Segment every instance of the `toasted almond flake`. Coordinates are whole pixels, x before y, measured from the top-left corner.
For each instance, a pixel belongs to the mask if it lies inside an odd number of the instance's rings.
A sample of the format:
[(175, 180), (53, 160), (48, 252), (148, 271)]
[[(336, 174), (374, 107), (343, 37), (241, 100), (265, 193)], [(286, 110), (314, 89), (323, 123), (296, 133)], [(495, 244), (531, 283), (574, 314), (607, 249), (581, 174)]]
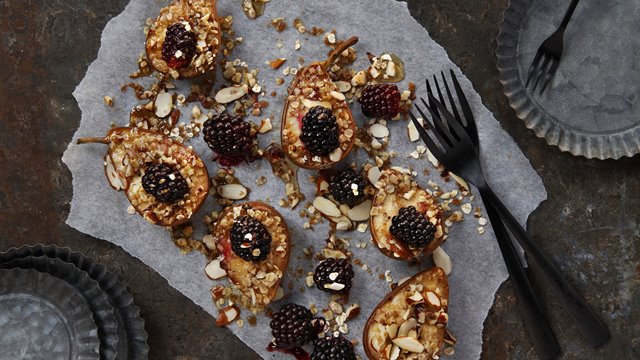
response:
[(364, 70), (361, 70), (356, 73), (351, 80), (351, 85), (356, 86), (361, 86), (365, 84), (366, 82), (366, 74)]
[(205, 268), (205, 272), (208, 277), (213, 280), (217, 280), (226, 276), (227, 272), (220, 266), (221, 262), (221, 258), (218, 258), (211, 261), (207, 264)]
[(239, 184), (226, 184), (218, 187), (217, 190), (218, 194), (224, 198), (231, 200), (238, 200), (242, 199), (248, 195), (248, 191), (243, 185)]
[(396, 360), (399, 358), (401, 350), (397, 345), (393, 344), (390, 349), (389, 358), (391, 360)]
[(484, 227), (480, 226), (481, 227), (477, 227), (477, 231), (479, 235), (480, 235), (484, 234), (485, 230)]
[(427, 291), (424, 295), (427, 303), (437, 308), (439, 308), (441, 307), (441, 303), (440, 299), (435, 293), (431, 291)]
[(461, 205), (461, 209), (464, 214), (470, 214), (472, 210), (472, 205), (470, 203), (466, 203)]
[(103, 98), (105, 105), (109, 106), (113, 106), (113, 101), (112, 97), (108, 96), (104, 96)]
[(336, 291), (344, 290), (345, 286), (344, 284), (336, 283), (335, 282), (333, 283), (326, 284), (325, 283), (324, 288)]
[(325, 248), (322, 251), (324, 257), (326, 258), (339, 259), (343, 259), (347, 258), (346, 254), (340, 250)]
[(369, 133), (373, 136), (377, 138), (384, 138), (389, 136), (389, 129), (385, 126), (381, 124), (377, 123), (375, 123), (369, 127)]
[(346, 100), (346, 99), (345, 95), (340, 92), (336, 91), (331, 91), (330, 94), (333, 98), (337, 100), (342, 101)]
[(275, 70), (280, 68), (286, 61), (288, 59), (284, 58), (278, 58), (273, 60), (269, 62), (269, 64), (271, 68)]
[(260, 133), (265, 133), (270, 131), (273, 129), (270, 118), (266, 118), (266, 119), (261, 120), (261, 124), (258, 131)]
[(317, 101), (304, 98), (306, 99), (302, 99), (302, 105), (306, 108), (310, 109), (316, 106), (321, 106), (332, 110), (332, 106), (330, 102), (326, 101)]
[(155, 115), (161, 118), (168, 116), (171, 112), (173, 108), (173, 95), (169, 93), (168, 94), (165, 90), (161, 90), (157, 95), (154, 102), (155, 111)]
[(431, 162), (432, 165), (437, 168), (439, 166), (439, 162), (431, 152), (432, 151), (427, 150), (427, 158), (429, 162)]
[(317, 210), (330, 217), (340, 217), (341, 213), (339, 209), (336, 204), (329, 200), (321, 196), (314, 198), (313, 205)]
[[(414, 124), (413, 121), (409, 121), (407, 126), (408, 132), (408, 134), (410, 141), (414, 142), (420, 139), (419, 133), (418, 130)], [(422, 118), (417, 118), (418, 121), (422, 126), (423, 122)]]
[(347, 216), (354, 221), (364, 221), (369, 219), (370, 212), (372, 204), (372, 200), (367, 200), (362, 203), (353, 207), (347, 212)]
[(448, 174), (461, 186), (468, 191), (470, 191), (469, 185), (468, 185), (466, 181), (455, 174), (451, 172)]
[[(359, 232), (364, 233), (367, 231), (368, 225), (367, 223), (362, 223), (358, 225), (357, 230)], [(361, 243), (361, 248), (366, 248), (366, 243), (362, 242), (364, 243)]]
[[(398, 330), (398, 332), (397, 336), (399, 337), (403, 337), (407, 336), (408, 332), (412, 329), (417, 325), (417, 320), (414, 318), (409, 318), (401, 324)], [(410, 310), (412, 309), (407, 309)]]
[(348, 92), (352, 87), (350, 83), (345, 81), (337, 81), (333, 84), (335, 84), (339, 92), (344, 93)]
[(105, 169), (109, 183), (116, 190), (123, 190), (126, 186), (126, 180), (123, 179), (116, 170), (112, 160), (110, 156), (105, 156)]
[(339, 161), (342, 157), (343, 152), (341, 148), (339, 147), (335, 149), (329, 154), (329, 159), (334, 162), (335, 162)]
[(335, 33), (327, 33), (325, 36), (325, 38), (329, 44), (335, 44), (336, 40), (336, 38)]
[(379, 167), (375, 166), (369, 169), (367, 173), (367, 177), (369, 181), (372, 185), (376, 186), (381, 175), (381, 171), (380, 171)]
[(482, 226), (488, 225), (487, 224), (488, 222), (486, 218), (482, 217), (481, 216), (478, 220), (478, 224)]
[(224, 88), (218, 91), (214, 97), (215, 101), (221, 104), (226, 104), (241, 98), (248, 93), (248, 85), (236, 85), (230, 87)]
[(414, 338), (410, 337), (399, 337), (392, 340), (393, 344), (397, 345), (400, 348), (407, 351), (415, 353), (422, 353), (424, 350), (424, 346), (418, 341)]
[(305, 278), (306, 285), (309, 287), (312, 287), (314, 284), (313, 273), (309, 273)]
[(229, 324), (235, 320), (239, 314), (238, 308), (234, 306), (236, 305), (231, 305), (220, 310), (220, 313), (218, 318), (216, 321), (216, 325), (219, 326), (225, 326)]
[(295, 50), (299, 50), (301, 48), (301, 44), (300, 40), (296, 40), (295, 43), (294, 48)]
[(452, 270), (452, 263), (450, 258), (446, 252), (440, 247), (438, 247), (433, 253), (433, 260), (436, 266), (442, 268), (446, 275), (450, 274)]
[(339, 273), (337, 272), (333, 272), (329, 274), (329, 278), (332, 282), (333, 281), (338, 277)]

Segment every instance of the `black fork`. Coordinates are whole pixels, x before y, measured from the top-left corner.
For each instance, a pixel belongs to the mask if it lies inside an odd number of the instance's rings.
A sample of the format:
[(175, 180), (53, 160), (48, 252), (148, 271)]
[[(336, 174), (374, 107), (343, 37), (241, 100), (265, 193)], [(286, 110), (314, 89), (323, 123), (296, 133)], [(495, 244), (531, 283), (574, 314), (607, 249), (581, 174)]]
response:
[(448, 109), (431, 94), (428, 101), (436, 105), (435, 109), (423, 102), (433, 121), (431, 124), (423, 112), (416, 103), (416, 108), (420, 111), (426, 125), (432, 129), (433, 136), (429, 135), (425, 128), (420, 125), (414, 114), (410, 112), (411, 118), (421, 137), (433, 155), (448, 169), (476, 186), (485, 200), (492, 205), (507, 227), (533, 261), (539, 268), (545, 280), (562, 305), (570, 315), (589, 344), (595, 347), (602, 345), (610, 339), (610, 333), (605, 324), (590, 307), (574, 287), (569, 283), (558, 269), (548, 258), (536, 242), (532, 240), (516, 219), (487, 183), (483, 174), (478, 154), (475, 149), (473, 142), (467, 133), (462, 123), (458, 122)]
[[(515, 248), (504, 225), (497, 215), (496, 211), (488, 201), (484, 201), (488, 217), (492, 226), (515, 292), (519, 306), (523, 315), (525, 327), (529, 333), (537, 353), (541, 359), (556, 359), (560, 353), (560, 347), (554, 335), (538, 298)], [(457, 121), (463, 125), (474, 146), (475, 151), (479, 154), (479, 141), (474, 117), (454, 72), (450, 70), (451, 81), (460, 105), (461, 112), (465, 117), (461, 117), (443, 71), (441, 75), (442, 87), (435, 74), (433, 78), (433, 85), (437, 92), (440, 103), (447, 104), (440, 89), (444, 87), (448, 100), (449, 108)], [(433, 96), (431, 85), (427, 79), (426, 83), (428, 94)], [(433, 114), (439, 118), (438, 123), (442, 123), (441, 116), (437, 110)], [(437, 105), (431, 101), (427, 106), (434, 110)]]

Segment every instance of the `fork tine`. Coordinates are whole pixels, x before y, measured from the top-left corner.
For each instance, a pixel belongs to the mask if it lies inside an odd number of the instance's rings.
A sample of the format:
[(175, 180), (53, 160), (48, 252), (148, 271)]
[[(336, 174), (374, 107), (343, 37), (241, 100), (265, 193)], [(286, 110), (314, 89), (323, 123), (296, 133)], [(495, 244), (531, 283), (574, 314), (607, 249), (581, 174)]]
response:
[[(425, 107), (427, 108), (431, 115), (433, 119), (434, 128), (434, 132), (438, 137), (439, 141), (446, 140), (448, 145), (453, 144), (456, 140), (451, 133), (448, 128), (445, 121), (441, 117), (436, 108), (427, 104), (423, 98), (420, 98)], [(423, 114), (420, 108), (417, 107), (418, 111), (419, 111)]]
[[(450, 147), (453, 143), (453, 139), (452, 141), (449, 134), (448, 139), (445, 139), (445, 135), (441, 132), (442, 128), (440, 122), (442, 121), (425, 102), (425, 106), (430, 114), (433, 120), (433, 132), (443, 148)], [(425, 124), (432, 125), (428, 120), (428, 118), (422, 110), (417, 104), (414, 104), (416, 108), (422, 117)], [(424, 104), (424, 100), (422, 99), (422, 100)]]
[[(446, 102), (444, 100), (444, 98), (441, 92), (440, 86), (437, 79), (436, 75), (434, 73), (433, 77), (434, 81), (434, 85), (437, 91), (439, 100), (442, 104), (446, 104)], [(446, 105), (445, 106), (446, 108)], [(433, 109), (433, 106), (432, 107)]]
[(444, 112), (444, 105), (440, 103), (434, 99), (434, 103), (438, 106), (446, 119), (452, 130), (452, 133), (457, 134), (461, 142), (463, 143), (467, 142), (469, 145), (473, 146), (469, 137), (466, 132), (461, 123), (456, 120), (451, 113)]
[(539, 48), (528, 70), (527, 74), (527, 78), (525, 86), (526, 88), (529, 84), (531, 79), (535, 71), (536, 74), (537, 72), (537, 68), (540, 60), (542, 56), (542, 50), (540, 49)]
[[(418, 131), (419, 135), (430, 151), (436, 158), (442, 158), (443, 153), (440, 149), (431, 138), (428, 133), (425, 129), (419, 122), (413, 113), (409, 110), (409, 114), (414, 125)], [(424, 118), (423, 116), (424, 121), (428, 121)]]
[(450, 73), (455, 91), (457, 95), (465, 121), (465, 125), (467, 133), (476, 147), (478, 147), (478, 133), (474, 117), (469, 104), (463, 91), (458, 81), (454, 71), (451, 68)]
[(463, 123), (463, 121), (460, 116), (458, 111), (457, 106), (452, 96), (450, 89), (446, 80), (444, 72), (442, 70), (441, 75), (442, 79), (449, 102), (452, 111), (455, 118), (461, 123)]
[(549, 56), (545, 56), (542, 64), (537, 72), (536, 76), (536, 80), (532, 89), (532, 94), (536, 89), (541, 78), (545, 77), (546, 73), (547, 73), (547, 69), (551, 61), (551, 57)]
[(544, 78), (542, 83), (542, 87), (540, 91), (540, 94), (542, 94), (551, 81), (555, 74), (558, 68), (560, 63), (559, 59), (552, 59), (552, 64)]

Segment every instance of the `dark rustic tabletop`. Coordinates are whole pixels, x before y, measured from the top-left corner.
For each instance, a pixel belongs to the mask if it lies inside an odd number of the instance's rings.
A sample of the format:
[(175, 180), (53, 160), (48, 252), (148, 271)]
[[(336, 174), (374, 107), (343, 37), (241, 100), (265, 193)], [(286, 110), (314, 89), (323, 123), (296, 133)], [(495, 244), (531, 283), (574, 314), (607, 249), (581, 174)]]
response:
[[(128, 0), (79, 1), (61, 0), (0, 0), (0, 73), (2, 81), (0, 96), (0, 250), (24, 244), (53, 243), (86, 253), (112, 269), (133, 293), (146, 323), (152, 359), (250, 359), (259, 357), (225, 329), (217, 328), (211, 316), (168, 285), (157, 273), (113, 244), (80, 233), (65, 224), (72, 193), (71, 174), (60, 159), (80, 120), (80, 113), (72, 92), (97, 54), (102, 30), (107, 22), (123, 10)], [(543, 180), (549, 197), (529, 218), (528, 229), (609, 325), (613, 335), (610, 343), (598, 350), (589, 349), (557, 302), (536, 282), (564, 352), (563, 359), (640, 359), (640, 157), (615, 161), (600, 161), (574, 157), (548, 145), (528, 130), (509, 107), (499, 82), (496, 68), (495, 39), (507, 0), (409, 0), (411, 12), (470, 78), (486, 105), (516, 141)], [(482, 359), (535, 359), (536, 355), (528, 339), (515, 306), (515, 297), (508, 280), (500, 289), (485, 324)], [(533, 268), (534, 282), (538, 276)]]

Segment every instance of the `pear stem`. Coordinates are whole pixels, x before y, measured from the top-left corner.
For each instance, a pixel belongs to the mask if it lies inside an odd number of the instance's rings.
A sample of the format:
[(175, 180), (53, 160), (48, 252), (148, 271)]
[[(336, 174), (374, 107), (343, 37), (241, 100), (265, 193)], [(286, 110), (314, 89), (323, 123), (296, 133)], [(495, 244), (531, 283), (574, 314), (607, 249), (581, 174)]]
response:
[(325, 70), (327, 70), (340, 54), (344, 51), (358, 42), (358, 37), (354, 36), (344, 41), (332, 51), (329, 54), (327, 59), (322, 64)]
[(110, 144), (110, 141), (105, 137), (89, 137), (87, 138), (79, 138), (76, 143), (79, 144), (97, 143), (106, 144)]

